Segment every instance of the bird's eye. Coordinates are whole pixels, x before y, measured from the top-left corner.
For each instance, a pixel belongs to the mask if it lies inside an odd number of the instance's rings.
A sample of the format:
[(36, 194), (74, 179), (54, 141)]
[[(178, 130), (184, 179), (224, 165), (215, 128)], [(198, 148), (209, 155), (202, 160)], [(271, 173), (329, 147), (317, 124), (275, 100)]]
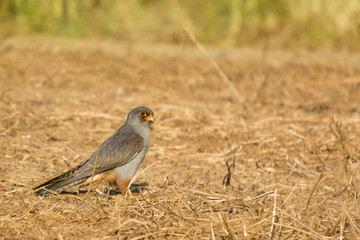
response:
[(141, 113), (140, 111), (140, 116), (144, 117), (147, 116), (146, 112), (142, 111)]

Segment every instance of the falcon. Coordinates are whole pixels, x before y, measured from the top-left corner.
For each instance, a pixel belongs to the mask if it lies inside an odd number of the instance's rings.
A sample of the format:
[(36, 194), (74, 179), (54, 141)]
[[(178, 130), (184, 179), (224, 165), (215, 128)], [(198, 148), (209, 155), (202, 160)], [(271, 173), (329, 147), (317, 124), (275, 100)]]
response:
[(146, 155), (148, 149), (150, 138), (150, 126), (153, 122), (153, 118), (154, 114), (152, 110), (146, 107), (138, 107), (129, 112), (126, 122), (116, 131), (116, 133), (103, 142), (91, 156), (75, 167), (60, 175), (32, 189), (39, 194), (43, 194), (49, 192), (61, 193), (69, 188), (80, 184), (84, 185), (88, 184), (92, 181), (106, 180), (110, 182), (112, 186), (120, 189), (122, 193), (125, 193), (136, 171)]

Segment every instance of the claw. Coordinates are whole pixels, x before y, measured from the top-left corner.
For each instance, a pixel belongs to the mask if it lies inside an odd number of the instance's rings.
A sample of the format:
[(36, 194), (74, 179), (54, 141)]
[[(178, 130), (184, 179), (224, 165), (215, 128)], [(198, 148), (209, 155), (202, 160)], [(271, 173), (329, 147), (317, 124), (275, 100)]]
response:
[(136, 198), (135, 194), (134, 196), (130, 189), (129, 187), (125, 192), (124, 196), (130, 198)]

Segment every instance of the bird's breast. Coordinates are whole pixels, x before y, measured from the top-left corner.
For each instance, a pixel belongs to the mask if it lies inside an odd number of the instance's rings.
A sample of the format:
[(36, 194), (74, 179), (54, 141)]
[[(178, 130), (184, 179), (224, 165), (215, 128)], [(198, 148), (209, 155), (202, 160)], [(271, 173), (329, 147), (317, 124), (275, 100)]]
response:
[(119, 167), (114, 168), (114, 172), (118, 181), (126, 181), (134, 176), (136, 171), (143, 160), (145, 156), (147, 149), (147, 147), (144, 147), (142, 151), (137, 154), (132, 160), (125, 164)]

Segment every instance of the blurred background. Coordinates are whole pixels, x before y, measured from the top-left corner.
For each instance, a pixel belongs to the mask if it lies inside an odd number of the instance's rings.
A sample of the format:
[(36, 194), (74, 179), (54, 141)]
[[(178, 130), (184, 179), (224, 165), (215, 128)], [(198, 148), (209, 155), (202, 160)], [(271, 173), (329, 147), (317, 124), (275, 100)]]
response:
[(218, 0), (214, 1), (174, 0), (101, 0), (78, 1), (66, 0), (0, 0), (0, 37), (5, 38), (9, 36), (38, 34), (76, 38), (112, 39), (118, 41), (131, 41), (153, 43), (165, 43), (176, 44), (181, 43), (187, 39), (183, 27), (190, 28), (203, 44), (227, 47), (237, 47), (242, 46), (294, 48), (302, 47), (307, 48), (321, 47), (325, 48), (358, 50), (360, 46), (360, 0), (354, 0), (331, 1), (325, 0)]

